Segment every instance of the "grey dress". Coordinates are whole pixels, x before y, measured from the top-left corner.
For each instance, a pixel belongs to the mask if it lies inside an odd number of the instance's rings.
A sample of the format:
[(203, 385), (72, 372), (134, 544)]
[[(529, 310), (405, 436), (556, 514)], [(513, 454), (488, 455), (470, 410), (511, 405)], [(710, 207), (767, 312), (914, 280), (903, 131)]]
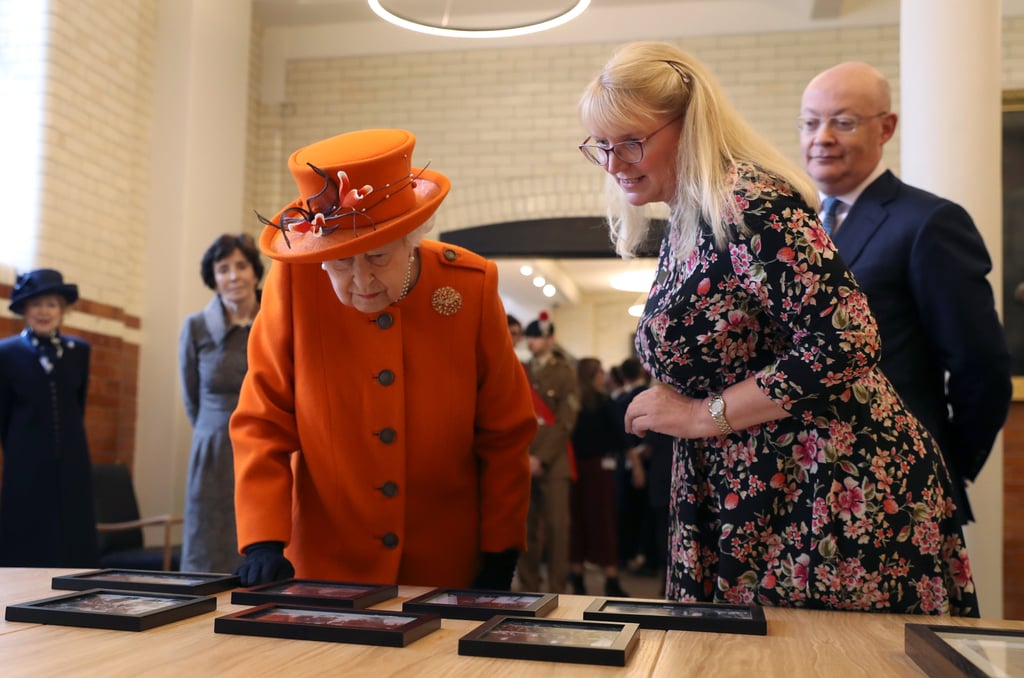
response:
[(181, 571), (232, 573), (242, 560), (238, 553), (235, 516), (233, 451), (228, 431), (229, 419), (236, 407), (242, 382), (247, 370), (247, 343), (250, 329), (236, 325), (228, 326), (220, 297), (215, 295), (203, 311), (189, 316), (183, 325), (179, 345), (179, 360), (185, 409), (194, 429), (187, 477)]

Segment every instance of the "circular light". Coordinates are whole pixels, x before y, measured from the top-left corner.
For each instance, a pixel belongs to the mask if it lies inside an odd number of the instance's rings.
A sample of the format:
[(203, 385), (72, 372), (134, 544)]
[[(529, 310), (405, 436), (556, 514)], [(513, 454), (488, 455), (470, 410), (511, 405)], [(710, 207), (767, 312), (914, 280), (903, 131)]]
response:
[(520, 269), (520, 273), (524, 276), (528, 276), (532, 274), (533, 270), (532, 266), (527, 264), (523, 264)]
[(628, 309), (628, 315), (639, 318), (642, 314), (645, 307), (644, 303), (631, 305)]
[(546, 284), (542, 289), (542, 293), (547, 297), (553, 297), (556, 293), (556, 289), (554, 285), (550, 284)]
[[(578, 0), (573, 7), (562, 13), (548, 19), (527, 24), (497, 29), (451, 28), (444, 25), (437, 25), (413, 20), (398, 15), (384, 8), (380, 0), (368, 0), (368, 5), (373, 12), (386, 21), (402, 28), (435, 36), (462, 38), (502, 38), (519, 36), (551, 29), (569, 22), (581, 15), (590, 4), (590, 0)], [(447, 13), (444, 21), (447, 23)]]
[(541, 276), (536, 276), (532, 281), (534, 286), (540, 288), (546, 284), (546, 280)]
[(656, 270), (652, 268), (650, 269), (635, 269), (613, 276), (610, 280), (610, 285), (615, 289), (631, 292), (645, 292), (649, 291), (656, 275)]

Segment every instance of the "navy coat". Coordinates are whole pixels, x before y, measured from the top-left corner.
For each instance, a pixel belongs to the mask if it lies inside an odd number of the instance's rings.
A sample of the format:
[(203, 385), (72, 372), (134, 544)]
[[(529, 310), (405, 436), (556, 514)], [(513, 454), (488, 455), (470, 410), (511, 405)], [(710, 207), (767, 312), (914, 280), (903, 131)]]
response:
[(84, 417), (90, 358), (90, 346), (80, 338), (62, 335), (63, 357), (53, 361), (54, 369), (48, 375), (41, 365), (39, 354), (23, 334), (0, 340), (0, 444), (3, 450), (3, 472), (0, 490), (0, 566), (67, 567), (94, 567), (98, 563), (91, 465), (84, 424)]
[(866, 295), (882, 338), (881, 368), (911, 411), (937, 439), (951, 474), (962, 523), (972, 518), (964, 483), (977, 477), (1008, 414), (1012, 392), (1010, 356), (996, 309), (992, 289), (986, 277), (992, 267), (983, 239), (967, 212), (955, 203), (905, 184), (888, 170), (863, 191), (832, 238)]

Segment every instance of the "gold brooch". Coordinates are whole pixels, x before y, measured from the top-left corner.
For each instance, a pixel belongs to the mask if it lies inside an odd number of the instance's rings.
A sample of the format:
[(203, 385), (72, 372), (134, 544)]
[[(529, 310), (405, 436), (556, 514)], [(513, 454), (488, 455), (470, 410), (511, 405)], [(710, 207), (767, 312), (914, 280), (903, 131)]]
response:
[(435, 311), (444, 316), (452, 316), (460, 310), (462, 303), (462, 296), (458, 291), (448, 285), (435, 290), (432, 296), (431, 305)]

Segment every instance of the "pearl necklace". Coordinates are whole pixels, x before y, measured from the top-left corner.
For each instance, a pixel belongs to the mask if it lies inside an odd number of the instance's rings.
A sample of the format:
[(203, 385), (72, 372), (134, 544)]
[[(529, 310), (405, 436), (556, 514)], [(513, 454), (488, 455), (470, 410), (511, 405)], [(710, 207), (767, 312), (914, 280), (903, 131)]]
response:
[(413, 270), (416, 258), (416, 251), (414, 248), (409, 256), (407, 268), (400, 294), (394, 301), (393, 303), (398, 303), (407, 296), (411, 286)]

